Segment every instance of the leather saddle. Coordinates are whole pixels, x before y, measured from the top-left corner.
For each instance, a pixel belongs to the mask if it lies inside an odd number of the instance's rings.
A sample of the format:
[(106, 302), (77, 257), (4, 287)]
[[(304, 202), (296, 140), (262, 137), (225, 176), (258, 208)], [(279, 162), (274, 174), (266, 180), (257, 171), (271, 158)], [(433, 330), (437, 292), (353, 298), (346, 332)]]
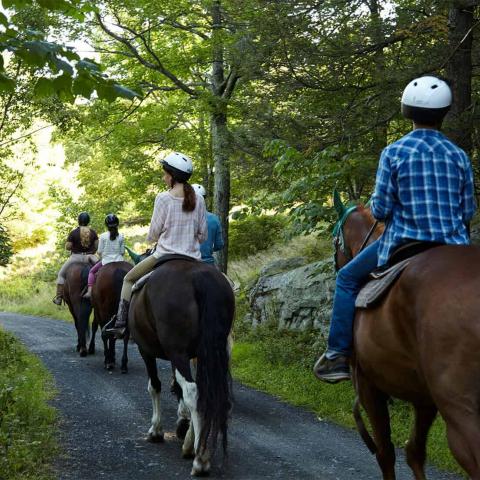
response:
[(155, 265), (151, 271), (146, 274), (136, 281), (132, 288), (132, 293), (136, 292), (142, 289), (148, 281), (150, 277), (158, 267), (170, 261), (175, 260), (180, 260), (192, 262), (198, 262), (200, 261), (186, 255), (176, 254), (167, 254), (160, 257)]
[(387, 264), (374, 270), (369, 276), (369, 280), (359, 293), (356, 299), (355, 307), (359, 308), (370, 308), (376, 306), (384, 297), (403, 271), (408, 265), (414, 257), (425, 251), (444, 244), (433, 242), (424, 242), (416, 241), (407, 243), (396, 249), (390, 258)]

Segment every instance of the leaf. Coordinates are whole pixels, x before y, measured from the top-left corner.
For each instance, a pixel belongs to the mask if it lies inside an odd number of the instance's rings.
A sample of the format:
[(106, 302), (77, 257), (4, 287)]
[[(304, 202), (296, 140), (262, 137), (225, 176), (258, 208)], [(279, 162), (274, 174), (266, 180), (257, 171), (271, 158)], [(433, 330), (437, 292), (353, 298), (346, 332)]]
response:
[(101, 70), (99, 65), (92, 60), (87, 60), (83, 59), (78, 62), (76, 66), (78, 70), (83, 70), (96, 72), (100, 72)]
[(101, 84), (97, 84), (96, 89), (99, 99), (107, 100), (110, 103), (114, 101), (117, 97), (117, 95), (115, 89), (113, 85), (105, 82)]
[(3, 73), (0, 73), (0, 92), (6, 93), (10, 93), (14, 91), (15, 87), (15, 81), (10, 78)]
[(74, 73), (73, 67), (67, 62), (56, 56), (53, 59), (53, 63), (58, 71), (63, 71), (64, 73), (68, 73), (72, 77)]
[(54, 96), (55, 92), (55, 87), (53, 81), (49, 79), (45, 78), (39, 78), (34, 88), (34, 94), (36, 98), (42, 98)]
[(25, 7), (29, 5), (31, 3), (27, 0), (2, 0), (2, 4), (5, 9), (15, 8), (19, 8), (20, 9)]
[(8, 27), (9, 23), (8, 19), (7, 18), (4, 14), (0, 12), (0, 24), (5, 25), (3, 26)]
[(128, 88), (118, 84), (114, 84), (114, 89), (118, 96), (122, 98), (126, 98), (132, 100), (136, 98), (141, 98), (140, 94)]
[(80, 75), (73, 80), (73, 95), (79, 95), (85, 98), (89, 99), (94, 91), (94, 87), (91, 80), (87, 76)]

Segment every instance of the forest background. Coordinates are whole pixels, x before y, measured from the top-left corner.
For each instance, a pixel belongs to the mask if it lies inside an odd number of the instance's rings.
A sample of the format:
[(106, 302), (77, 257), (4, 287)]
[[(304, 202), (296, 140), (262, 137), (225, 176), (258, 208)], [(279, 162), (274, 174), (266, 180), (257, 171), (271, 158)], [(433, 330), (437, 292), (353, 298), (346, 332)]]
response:
[[(0, 171), (0, 220), (4, 260), (14, 250), (39, 245), (57, 233), (59, 250), (79, 211), (88, 210), (100, 230), (105, 213), (116, 212), (125, 224), (147, 224), (155, 194), (163, 188), (157, 159), (170, 150), (180, 150), (195, 159), (194, 181), (207, 186), (209, 207), (220, 216), (227, 234), (229, 220), (268, 213), (287, 213), (284, 228), (290, 236), (321, 231), (332, 219), (330, 196), (335, 184), (350, 201), (369, 199), (381, 148), (410, 130), (410, 124), (400, 117), (399, 100), (404, 85), (417, 75), (432, 74), (445, 76), (452, 84), (456, 100), (447, 124), (447, 133), (471, 154), (474, 166), (478, 170), (477, 77), (479, 58), (476, 1), (252, 1), (108, 1), (93, 5), (83, 1), (45, 0), (37, 3), (24, 0), (4, 0), (6, 32), (14, 23), (16, 39), (28, 44), (27, 55), (17, 46), (6, 45), (0, 87)], [(51, 42), (76, 47), (90, 71), (64, 66), (69, 57), (58, 51), (52, 68)], [(44, 128), (52, 130), (56, 150), (38, 152), (38, 137), (30, 133)], [(99, 79), (107, 75), (116, 86), (92, 84), (92, 71)], [(227, 264), (227, 248), (219, 261), (225, 269)], [(123, 88), (128, 99), (114, 101)], [(261, 237), (255, 227), (248, 234)]]
[[(79, 0), (3, 0), (0, 18), (0, 265), (0, 308), (65, 318), (69, 315), (50, 304), (57, 270), (66, 257), (64, 242), (80, 211), (89, 211), (95, 229), (102, 231), (105, 214), (116, 212), (130, 245), (141, 249), (156, 193), (164, 189), (158, 159), (173, 149), (184, 152), (194, 160), (195, 172), (192, 181), (206, 185), (208, 207), (221, 218), (228, 246), (219, 257), (220, 266), (244, 286), (268, 259), (303, 254), (313, 260), (330, 255), (330, 231), (335, 218), (330, 199), (335, 186), (347, 202), (367, 201), (372, 192), (379, 155), (383, 148), (412, 129), (400, 115), (400, 98), (404, 87), (412, 78), (427, 74), (441, 75), (451, 82), (455, 102), (445, 124), (445, 132), (469, 153), (479, 182), (479, 75), (480, 57), (478, 1), (287, 0), (109, 0), (98, 2)], [(352, 426), (349, 410), (352, 398), (351, 387), (325, 388), (312, 380), (311, 363), (320, 349), (316, 332), (241, 331), (246, 326), (240, 323), (234, 360), (236, 377), (316, 411), (320, 415)], [(448, 453), (442, 424), (437, 424), (430, 447), (431, 458), (442, 467), (457, 469)], [(409, 411), (402, 403), (393, 412), (396, 445), (408, 437)], [(273, 364), (270, 377), (258, 377), (267, 359)], [(238, 296), (239, 318), (246, 312), (245, 294)], [(24, 466), (12, 463), (9, 467), (26, 479)], [(271, 352), (283, 352), (272, 359)]]

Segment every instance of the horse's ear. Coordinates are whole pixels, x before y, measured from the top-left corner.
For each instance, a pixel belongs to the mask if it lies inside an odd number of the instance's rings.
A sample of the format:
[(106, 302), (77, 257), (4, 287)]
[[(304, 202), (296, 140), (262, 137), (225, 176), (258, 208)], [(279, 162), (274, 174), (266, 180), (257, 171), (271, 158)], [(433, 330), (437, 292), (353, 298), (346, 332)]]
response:
[(341, 218), (345, 212), (347, 210), (346, 209), (341, 199), (341, 197), (339, 193), (335, 187), (333, 194), (333, 204), (339, 218)]
[(139, 263), (141, 259), (139, 254), (138, 254), (129, 248), (130, 247), (125, 246), (125, 248), (132, 259), (135, 265)]

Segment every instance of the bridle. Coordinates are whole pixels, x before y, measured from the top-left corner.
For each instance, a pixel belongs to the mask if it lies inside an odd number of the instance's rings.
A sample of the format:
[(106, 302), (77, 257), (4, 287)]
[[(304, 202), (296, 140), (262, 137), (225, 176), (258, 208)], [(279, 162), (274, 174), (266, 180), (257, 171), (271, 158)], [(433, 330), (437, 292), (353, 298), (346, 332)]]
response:
[[(343, 228), (347, 219), (351, 213), (358, 210), (357, 205), (346, 210), (342, 217), (337, 223), (334, 228), (333, 234), (334, 236), (333, 240), (334, 252), (334, 260), (335, 272), (339, 272), (338, 259), (338, 251), (340, 250), (346, 259), (348, 264), (353, 258), (353, 254), (350, 247), (346, 246), (345, 243)], [(375, 219), (375, 221), (365, 237), (357, 254), (364, 250), (372, 236), (378, 225), (379, 221)]]

